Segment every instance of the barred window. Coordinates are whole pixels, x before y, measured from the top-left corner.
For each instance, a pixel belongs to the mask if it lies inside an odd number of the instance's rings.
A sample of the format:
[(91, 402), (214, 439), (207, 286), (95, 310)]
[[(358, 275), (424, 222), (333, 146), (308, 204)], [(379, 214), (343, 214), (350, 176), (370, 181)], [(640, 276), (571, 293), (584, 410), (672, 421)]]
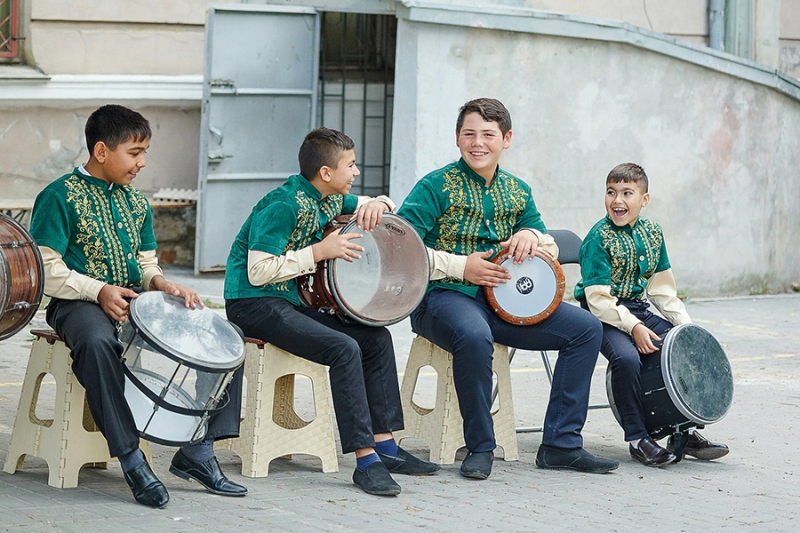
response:
[(16, 58), (18, 54), (18, 41), (19, 17), (18, 0), (0, 0), (0, 58)]

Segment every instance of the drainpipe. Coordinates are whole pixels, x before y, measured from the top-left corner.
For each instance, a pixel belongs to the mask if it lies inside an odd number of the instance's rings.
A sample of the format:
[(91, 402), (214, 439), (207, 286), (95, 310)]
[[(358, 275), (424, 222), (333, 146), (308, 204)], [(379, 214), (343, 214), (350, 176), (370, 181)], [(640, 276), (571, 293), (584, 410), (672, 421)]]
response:
[(720, 50), (724, 50), (724, 30), (725, 26), (724, 13), (724, 8), (725, 0), (709, 0), (708, 6), (709, 26), (709, 46), (713, 49)]

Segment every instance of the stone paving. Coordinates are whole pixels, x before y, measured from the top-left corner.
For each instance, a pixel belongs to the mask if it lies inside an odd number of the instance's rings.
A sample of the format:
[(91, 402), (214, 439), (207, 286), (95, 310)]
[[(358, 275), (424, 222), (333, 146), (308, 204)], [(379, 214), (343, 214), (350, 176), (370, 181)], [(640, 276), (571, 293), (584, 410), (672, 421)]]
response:
[[(459, 531), (537, 532), (564, 531), (736, 531), (793, 532), (800, 530), (800, 456), (794, 451), (795, 439), (800, 433), (800, 294), (688, 302), (688, 310), (695, 321), (713, 333), (725, 348), (734, 373), (735, 391), (732, 409), (723, 420), (706, 428), (702, 433), (731, 447), (731, 454), (716, 462), (701, 462), (690, 458), (662, 469), (647, 468), (630, 459), (621, 432), (609, 409), (591, 410), (583, 433), (587, 450), (621, 461), (620, 469), (605, 476), (541, 470), (533, 464), (541, 433), (518, 434), (520, 461), (510, 463), (496, 458), (492, 476), (486, 481), (467, 480), (458, 473), (459, 460), (432, 477), (412, 478), (397, 476), (404, 490), (396, 499), (367, 496), (352, 484), (353, 455), (341, 456), (339, 473), (323, 474), (319, 459), (303, 456), (274, 460), (267, 478), (251, 479), (240, 475), (240, 458), (228, 451), (219, 452), (221, 464), (232, 479), (250, 488), (247, 498), (218, 497), (167, 473), (172, 448), (153, 444), (154, 469), (170, 491), (171, 501), (164, 510), (151, 510), (135, 503), (115, 461), (106, 470), (83, 468), (77, 489), (57, 489), (47, 486), (47, 465), (39, 458), (27, 457), (23, 470), (13, 474), (0, 473), (0, 529), (8, 531), (113, 531), (276, 531), (280, 532)], [(31, 340), (26, 330), (0, 343), (0, 460), (5, 460)], [(519, 425), (540, 425), (547, 400), (547, 380), (538, 353), (520, 352), (512, 364), (514, 406)], [(211, 303), (221, 301), (221, 276), (194, 277), (186, 271), (170, 270), (168, 276), (198, 289)], [(407, 320), (391, 326), (396, 346), (399, 373), (403, 370), (413, 334)], [(593, 380), (592, 403), (605, 402), (605, 360), (600, 357)], [(413, 452), (427, 455), (424, 443), (408, 440), (402, 444)], [(46, 382), (42, 389), (40, 418), (47, 415), (48, 389)], [(420, 379), (421, 403), (432, 394), (424, 389), (431, 380)], [(300, 411), (309, 403), (298, 386)], [(43, 325), (41, 312), (31, 325)]]

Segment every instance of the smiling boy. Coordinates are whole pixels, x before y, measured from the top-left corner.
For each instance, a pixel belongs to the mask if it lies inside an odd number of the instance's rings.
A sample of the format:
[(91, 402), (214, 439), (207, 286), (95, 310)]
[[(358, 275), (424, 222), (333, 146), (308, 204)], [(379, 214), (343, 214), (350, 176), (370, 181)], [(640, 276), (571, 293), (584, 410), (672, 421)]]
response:
[(581, 430), (586, 419), (590, 383), (600, 345), (601, 325), (591, 314), (573, 305), (563, 303), (544, 321), (528, 326), (513, 325), (501, 319), (488, 304), (481, 286), (495, 287), (512, 278), (507, 269), (489, 260), (505, 248), (517, 264), (536, 255), (557, 256), (558, 250), (541, 219), (528, 184), (498, 167), (502, 152), (510, 146), (512, 134), (510, 113), (499, 100), (481, 98), (466, 103), (460, 110), (456, 123), (455, 138), (462, 159), (425, 176), (417, 182), (398, 212), (414, 226), (428, 248), (431, 270), (428, 293), (411, 316), (412, 330), (453, 354), (453, 373), (468, 453), (461, 465), (461, 474), (467, 478), (486, 479), (491, 474), (495, 437), (491, 413), (492, 395), (492, 358), (494, 342), (526, 350), (559, 350), (544, 427), (542, 442), (535, 462), (540, 468), (577, 470), (582, 472), (603, 473), (616, 469), (619, 462), (594, 456), (583, 448)]
[[(144, 195), (130, 184), (146, 164), (145, 157), (152, 134), (148, 121), (139, 113), (119, 105), (106, 105), (95, 110), (86, 121), (85, 134), (89, 157), (87, 162), (47, 186), (37, 197), (32, 214), (31, 233), (38, 245), (45, 269), (45, 293), (52, 297), (47, 309), (46, 320), (71, 350), (72, 368), (78, 380), (86, 390), (86, 399), (93, 418), (107, 442), (110, 455), (119, 459), (126, 480), (137, 502), (152, 507), (164, 507), (169, 499), (167, 489), (154, 474), (139, 448), (139, 432), (124, 396), (124, 377), (121, 359), (123, 348), (117, 337), (117, 322), (127, 320), (130, 300), (137, 297), (136, 290), (158, 290), (182, 297), (187, 307), (202, 306), (201, 298), (195, 291), (166, 280), (158, 264), (150, 206)], [(241, 384), (240, 380), (229, 388), (231, 400), (210, 422), (206, 439), (196, 445), (183, 447), (174, 456), (170, 471), (183, 478), (196, 480), (212, 493), (231, 496), (243, 496), (248, 490), (226, 479), (212, 450), (214, 438), (238, 437)]]
[(363, 247), (356, 243), (361, 234), (333, 232), (323, 238), (323, 228), (341, 214), (354, 214), (359, 228), (368, 232), (377, 226), (384, 211), (391, 211), (395, 206), (387, 197), (367, 198), (349, 194), (353, 182), (360, 173), (356, 165), (353, 141), (343, 133), (323, 127), (313, 130), (306, 135), (298, 154), (300, 171), (259, 201), (237, 235), (228, 259), (225, 282), (226, 313), (229, 319), (240, 327), (246, 336), (260, 339), (302, 358), (328, 366), (334, 406), (343, 453), (354, 452), (357, 459), (352, 481), (367, 493), (379, 495), (398, 495), (401, 489), (390, 474), (428, 475), (438, 471), (438, 466), (415, 457), (396, 445), (391, 432), (404, 428), (392, 339), (386, 327), (368, 326), (310, 308), (301, 302), (297, 290), (297, 277), (314, 272), (319, 261), (338, 258), (348, 261), (359, 260)]
[[(672, 326), (692, 322), (683, 303), (677, 296), (677, 289), (669, 261), (661, 227), (653, 221), (639, 217), (641, 211), (650, 201), (648, 178), (641, 166), (631, 163), (615, 166), (606, 178), (605, 205), (607, 216), (593, 227), (586, 236), (580, 250), (581, 279), (575, 288), (575, 296), (584, 308), (589, 310), (603, 322), (603, 338), (601, 351), (608, 360), (612, 370), (611, 378), (614, 401), (619, 413), (631, 457), (647, 466), (663, 466), (676, 460), (671, 436), (666, 449), (658, 445), (646, 432), (642, 396), (640, 354), (650, 354), (660, 349), (655, 344)], [(729, 453), (727, 445), (710, 442), (691, 429), (685, 453), (704, 460), (716, 459)], [(648, 298), (667, 320), (649, 311)]]

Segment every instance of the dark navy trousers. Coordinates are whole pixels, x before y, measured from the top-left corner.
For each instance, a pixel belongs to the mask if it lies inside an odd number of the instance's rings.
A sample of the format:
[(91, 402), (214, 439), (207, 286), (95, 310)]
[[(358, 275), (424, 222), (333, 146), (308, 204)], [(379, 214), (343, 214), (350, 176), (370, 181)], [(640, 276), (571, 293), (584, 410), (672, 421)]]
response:
[(602, 334), (601, 322), (589, 312), (567, 303), (562, 303), (550, 317), (537, 324), (526, 326), (514, 325), (504, 321), (491, 310), (481, 289), (474, 298), (454, 290), (434, 289), (427, 294), (420, 305), (411, 315), (412, 330), (453, 355), (453, 372), (460, 410), (464, 421), (464, 434), (467, 447), (471, 452), (486, 452), (496, 448), (491, 410), (493, 342), (525, 350), (558, 350), (559, 354), (555, 368), (548, 407), (545, 416), (542, 443), (563, 448), (577, 448), (583, 445), (581, 431), (586, 419), (591, 379), (598, 356)]

